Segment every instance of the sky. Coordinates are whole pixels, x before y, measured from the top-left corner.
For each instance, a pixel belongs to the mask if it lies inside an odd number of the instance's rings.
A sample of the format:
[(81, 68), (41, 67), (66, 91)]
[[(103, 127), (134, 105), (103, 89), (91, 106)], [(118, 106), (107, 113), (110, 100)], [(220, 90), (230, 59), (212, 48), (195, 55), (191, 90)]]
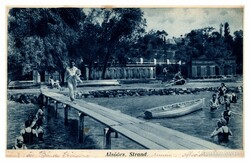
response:
[(180, 35), (184, 35), (194, 29), (200, 29), (206, 27), (214, 27), (219, 32), (219, 25), (228, 22), (230, 29), (230, 34), (233, 35), (234, 31), (239, 30), (243, 30), (243, 8), (182, 8), (142, 8), (145, 17), (147, 21), (146, 32), (152, 29), (157, 30), (165, 30), (168, 34), (168, 38), (175, 37), (180, 37)]

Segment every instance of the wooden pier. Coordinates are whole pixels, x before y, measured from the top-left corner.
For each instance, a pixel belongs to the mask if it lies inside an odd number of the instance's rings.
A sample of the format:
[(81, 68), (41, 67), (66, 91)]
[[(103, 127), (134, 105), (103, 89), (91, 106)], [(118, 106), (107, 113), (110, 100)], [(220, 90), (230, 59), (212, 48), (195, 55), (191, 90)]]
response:
[(91, 103), (81, 100), (70, 101), (69, 98), (61, 94), (51, 92), (42, 89), (41, 92), (43, 94), (46, 105), (48, 105), (53, 101), (56, 114), (57, 112), (58, 103), (64, 104), (64, 123), (67, 124), (68, 122), (68, 109), (71, 108), (75, 109), (79, 112), (78, 129), (78, 135), (79, 143), (83, 142), (85, 136), (83, 131), (84, 129), (84, 117), (88, 116), (101, 123), (107, 127), (103, 129), (104, 133), (104, 148), (111, 149), (111, 133), (115, 132), (118, 137), (118, 133), (139, 144), (147, 149), (180, 149), (185, 150), (189, 149), (206, 150), (218, 150), (227, 149), (224, 147), (205, 140), (185, 134), (181, 132), (168, 128), (149, 122), (144, 121), (139, 119), (96, 104)]

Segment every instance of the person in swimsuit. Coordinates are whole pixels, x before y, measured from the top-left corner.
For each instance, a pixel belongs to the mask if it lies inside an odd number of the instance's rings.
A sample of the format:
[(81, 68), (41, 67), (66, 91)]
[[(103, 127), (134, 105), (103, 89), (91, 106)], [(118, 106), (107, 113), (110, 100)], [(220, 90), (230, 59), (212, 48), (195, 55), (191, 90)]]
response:
[(210, 111), (213, 111), (218, 109), (219, 105), (218, 99), (216, 94), (213, 94), (212, 97), (213, 98), (209, 101)]
[(221, 83), (221, 85), (218, 89), (218, 96), (219, 104), (223, 104), (225, 99), (224, 98), (225, 94), (227, 93), (228, 89), (225, 84), (226, 83)]
[(232, 111), (230, 111), (230, 106), (231, 105), (227, 106), (227, 103), (225, 109), (221, 114), (223, 120), (224, 119), (226, 121), (226, 125), (228, 125), (230, 118), (232, 114)]
[(26, 121), (25, 122), (25, 128), (20, 131), (21, 136), (23, 137), (23, 141), (25, 144), (29, 144), (33, 142), (34, 141), (34, 137), (36, 137), (36, 132), (34, 128), (32, 126), (36, 125), (35, 124), (32, 116), (30, 115), (28, 120)]
[(229, 142), (229, 136), (232, 136), (232, 132), (226, 124), (226, 121), (222, 119), (221, 120), (217, 122), (217, 128), (213, 131), (211, 135), (210, 134), (211, 138), (212, 138), (216, 136), (217, 136), (218, 140), (218, 144), (227, 143)]
[(25, 149), (27, 149), (26, 145), (24, 144), (24, 140), (22, 136), (18, 136), (16, 139), (15, 145), (14, 145), (12, 149), (20, 150)]

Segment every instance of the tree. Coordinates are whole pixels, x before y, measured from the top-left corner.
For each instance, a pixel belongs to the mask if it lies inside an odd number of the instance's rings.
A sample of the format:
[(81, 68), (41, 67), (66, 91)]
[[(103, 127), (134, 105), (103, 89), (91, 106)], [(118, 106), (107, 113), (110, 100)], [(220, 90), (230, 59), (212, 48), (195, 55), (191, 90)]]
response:
[(39, 56), (42, 57), (44, 56), (40, 54), (44, 51), (42, 44), (44, 43), (40, 36), (43, 36), (43, 32), (37, 26), (41, 23), (42, 19), (41, 14), (41, 9), (31, 10), (33, 9), (15, 8), (12, 9), (10, 9), (8, 19), (8, 72), (13, 75), (9, 76), (13, 80), (20, 78), (30, 73), (32, 69), (38, 65), (39, 60)]
[[(176, 53), (176, 59), (179, 60), (183, 61), (187, 64), (188, 72), (190, 72), (192, 59), (194, 59), (206, 54), (206, 47), (208, 43), (208, 39), (214, 29), (215, 28), (209, 27), (207, 27), (205, 28), (193, 30), (189, 33), (185, 35), (187, 36), (184, 38), (183, 37), (181, 42), (177, 44), (178, 49)], [(189, 73), (188, 76), (190, 75)]]
[(101, 9), (101, 26), (103, 35), (102, 35), (101, 39), (101, 43), (105, 46), (104, 49), (104, 53), (105, 53), (103, 57), (104, 65), (103, 64), (102, 78), (104, 78), (108, 62), (120, 42), (124, 40), (132, 40), (140, 35), (141, 32), (144, 32), (145, 21), (143, 18), (143, 13), (140, 9), (136, 8), (116, 8), (112, 9)]
[[(221, 34), (211, 27), (206, 27), (208, 28), (205, 28), (194, 30), (187, 34), (185, 38), (183, 38), (182, 42), (178, 43), (178, 50), (176, 53), (176, 59), (186, 62), (187, 66), (187, 67), (190, 71), (191, 67), (191, 63), (192, 59), (198, 58), (200, 57), (204, 57), (208, 59), (213, 59), (217, 58), (218, 59), (227, 58), (231, 57), (232, 51), (230, 46), (231, 45), (226, 42), (226, 38), (221, 36)], [(230, 38), (230, 34), (229, 36), (227, 31), (226, 34), (227, 38)]]
[[(124, 43), (133, 44), (133, 43), (143, 30), (145, 23), (142, 17), (143, 14), (140, 9), (123, 9), (119, 8), (111, 9), (94, 9), (87, 10), (83, 9), (86, 17), (80, 21), (79, 36), (79, 40), (74, 49), (77, 56), (83, 60), (83, 62), (89, 66), (89, 72), (90, 74), (93, 66), (99, 67), (101, 64), (103, 66), (102, 71), (102, 78), (104, 78), (107, 66), (111, 59), (122, 58), (127, 58), (122, 56), (117, 52), (122, 49), (128, 49), (123, 47)], [(98, 64), (99, 66), (95, 66)]]
[(102, 30), (100, 24), (96, 22), (95, 22), (97, 11), (94, 9), (93, 8), (87, 16), (84, 22), (82, 22), (80, 29), (80, 37), (79, 42), (76, 49), (78, 50), (80, 55), (79, 57), (82, 58), (83, 62), (88, 65), (89, 71), (89, 77), (92, 71), (92, 67), (93, 67), (95, 62), (100, 63), (99, 57), (103, 54), (103, 51), (104, 47), (103, 46), (101, 43)]
[(80, 65), (81, 61), (81, 51), (78, 50), (79, 42), (79, 41), (81, 37), (81, 31), (80, 29), (83, 21), (85, 20), (86, 16), (82, 10), (81, 8), (54, 8), (50, 9), (52, 17), (57, 23), (52, 27), (53, 31), (51, 31), (51, 35), (48, 38), (50, 44), (49, 47), (53, 47), (46, 52), (50, 53), (52, 57), (53, 55), (53, 69), (57, 70), (61, 75), (62, 82), (64, 82), (64, 75), (66, 66), (70, 59), (75, 59), (77, 64)]
[(229, 24), (227, 21), (224, 25), (224, 40), (228, 50), (232, 50), (233, 42), (233, 38), (230, 34), (230, 29)]
[(225, 38), (220, 35), (217, 31), (211, 33), (213, 34), (209, 36), (206, 46), (206, 49), (205, 54), (207, 58), (227, 58), (231, 56), (231, 51), (229, 47), (228, 49), (228, 45), (225, 42)]
[(224, 25), (224, 37), (226, 38), (230, 37), (230, 28), (228, 23), (226, 22)]
[(56, 70), (60, 72), (63, 77), (65, 66), (69, 59), (76, 56), (73, 50), (79, 39), (78, 34), (79, 24), (77, 20), (81, 21), (81, 19), (84, 19), (84, 14), (81, 9), (53, 8), (13, 8), (9, 10), (8, 21), (8, 64), (11, 72), (15, 72), (15, 75), (11, 75), (13, 76), (20, 77), (16, 71), (11, 69), (11, 65), (18, 65), (20, 69), (22, 75), (29, 74), (32, 70), (36, 69), (39, 71), (54, 71)]
[(242, 74), (243, 72), (243, 31), (241, 30), (237, 31), (234, 32), (233, 48), (232, 46), (233, 51), (233, 55), (236, 57), (237, 69), (237, 73)]
[(140, 54), (141, 55), (137, 57), (141, 57), (145, 58), (150, 59), (153, 57), (151, 56), (156, 57), (154, 56), (156, 52), (161, 50), (163, 51), (165, 50), (165, 46), (166, 40), (165, 38), (168, 34), (164, 30), (160, 31), (159, 30), (155, 31), (156, 30), (152, 30), (150, 31), (144, 35), (140, 37), (136, 43), (136, 48), (139, 49)]
[(143, 18), (143, 12), (139, 9), (120, 8), (114, 9), (92, 9), (87, 17), (81, 8), (14, 8), (9, 10), (8, 23), (8, 66), (13, 73), (14, 71), (10, 67), (14, 65), (19, 66), (22, 75), (27, 74), (33, 69), (52, 71), (58, 70), (63, 76), (65, 66), (70, 58), (78, 59), (79, 64), (82, 60), (91, 66), (98, 60), (103, 60), (103, 76), (104, 78), (107, 65), (109, 59), (114, 57), (115, 52), (118, 46), (125, 42), (133, 42), (132, 40), (136, 39), (144, 29), (145, 21)]

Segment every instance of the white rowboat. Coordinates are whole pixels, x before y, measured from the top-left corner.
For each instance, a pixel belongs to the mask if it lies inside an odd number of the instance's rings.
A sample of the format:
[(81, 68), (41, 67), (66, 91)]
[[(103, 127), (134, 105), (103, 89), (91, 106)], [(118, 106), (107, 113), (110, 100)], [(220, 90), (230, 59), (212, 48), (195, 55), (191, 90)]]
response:
[(177, 103), (172, 104), (163, 106), (156, 107), (149, 109), (147, 109), (144, 113), (144, 115), (146, 119), (157, 118), (168, 118), (181, 116), (194, 112), (198, 110), (201, 110), (204, 105), (204, 98), (202, 99), (200, 99), (188, 101)]

